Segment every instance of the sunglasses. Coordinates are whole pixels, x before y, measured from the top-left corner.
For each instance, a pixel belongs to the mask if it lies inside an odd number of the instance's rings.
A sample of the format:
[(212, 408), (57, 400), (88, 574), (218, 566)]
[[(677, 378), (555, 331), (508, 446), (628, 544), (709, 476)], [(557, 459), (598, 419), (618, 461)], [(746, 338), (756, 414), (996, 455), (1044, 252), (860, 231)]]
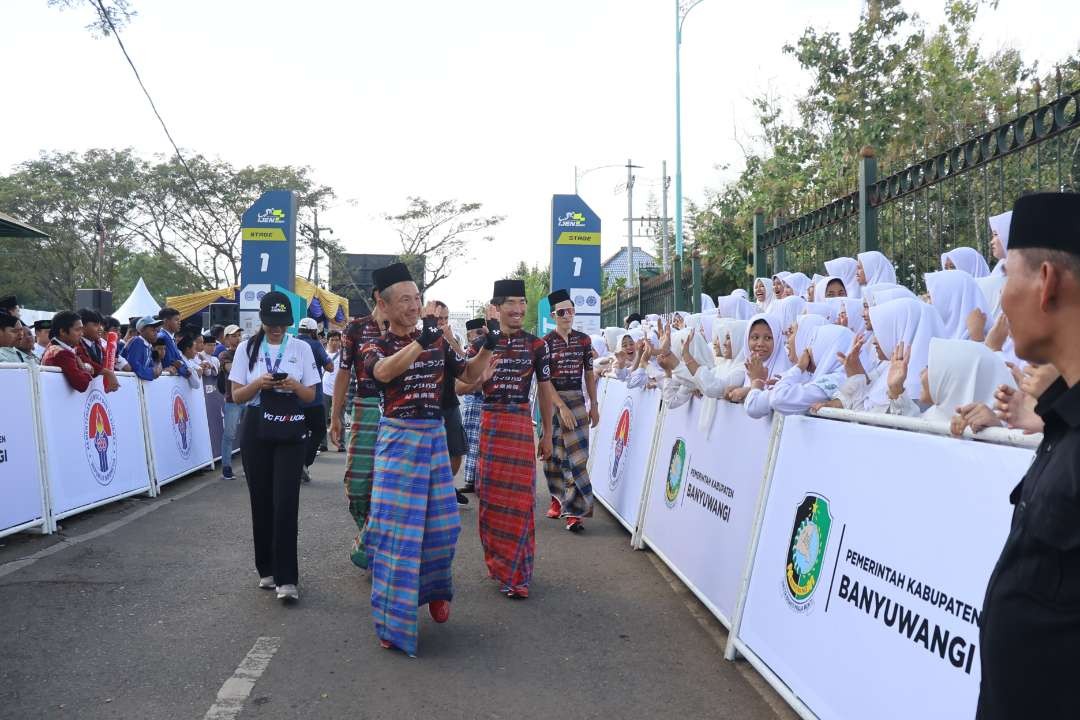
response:
[(554, 314), (558, 317), (562, 318), (568, 315), (573, 316), (575, 313), (575, 309), (571, 308), (562, 308), (554, 311)]

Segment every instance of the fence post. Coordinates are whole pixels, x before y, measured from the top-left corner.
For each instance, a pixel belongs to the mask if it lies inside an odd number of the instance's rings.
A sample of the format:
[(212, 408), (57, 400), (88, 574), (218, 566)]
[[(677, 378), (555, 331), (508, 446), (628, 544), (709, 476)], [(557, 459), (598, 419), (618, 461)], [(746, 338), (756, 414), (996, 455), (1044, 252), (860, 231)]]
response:
[(753, 249), (753, 257), (754, 277), (751, 281), (751, 296), (753, 296), (754, 290), (754, 284), (757, 277), (765, 277), (767, 270), (767, 257), (765, 252), (762, 248), (763, 238), (765, 231), (765, 220), (763, 208), (758, 207), (755, 211), (753, 222), (753, 236), (754, 240)]
[[(775, 261), (773, 269), (775, 274), (786, 269), (786, 249), (783, 244), (778, 244), (775, 249)], [(773, 229), (778, 229), (780, 224), (780, 217), (778, 216), (774, 218), (773, 225)]]
[(701, 313), (702, 275), (702, 268), (700, 259), (696, 252), (692, 256), (691, 272), (692, 282), (691, 308), (693, 313)]
[(673, 312), (682, 309), (682, 258), (676, 254), (672, 263), (672, 276)]
[(644, 290), (644, 283), (640, 273), (637, 278), (638, 287), (637, 288), (637, 312), (644, 317), (645, 313), (645, 305), (643, 296)]
[(859, 182), (859, 251), (864, 252), (878, 249), (877, 217), (878, 209), (870, 205), (870, 192), (877, 179), (877, 163), (873, 148), (867, 145), (860, 149), (859, 156), (858, 176)]

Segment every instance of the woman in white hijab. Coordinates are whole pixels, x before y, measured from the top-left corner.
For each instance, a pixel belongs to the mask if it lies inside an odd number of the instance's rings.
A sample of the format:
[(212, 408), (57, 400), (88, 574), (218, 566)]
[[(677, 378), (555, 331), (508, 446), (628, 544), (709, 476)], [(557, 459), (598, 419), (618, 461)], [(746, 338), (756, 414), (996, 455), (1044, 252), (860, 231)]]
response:
[(995, 276), (1004, 276), (1006, 272), (1006, 265), (1008, 250), (1009, 235), (1011, 226), (1012, 210), (989, 218), (991, 232), (991, 253), (998, 261), (991, 274)]
[(810, 338), (807, 346), (800, 352), (796, 365), (787, 371), (769, 392), (769, 402), (771, 409), (784, 415), (804, 413), (815, 405), (828, 402), (838, 397), (845, 377), (839, 356), (848, 353), (855, 336), (849, 329), (837, 325), (825, 324), (809, 330)]
[(868, 251), (857, 254), (858, 261), (856, 278), (861, 286), (869, 286), (883, 282), (896, 283), (895, 269), (890, 261), (881, 253), (877, 251)]
[[(762, 388), (774, 378), (778, 379), (790, 366), (784, 346), (784, 337), (782, 329), (782, 321), (778, 316), (768, 313), (755, 315), (748, 323), (745, 343), (746, 349), (745, 378), (742, 387), (730, 387), (725, 394), (726, 399), (740, 404), (748, 400), (755, 381), (759, 380)], [(759, 398), (758, 403), (763, 403), (763, 407), (755, 406), (752, 411), (748, 407), (747, 412), (758, 418), (768, 413), (768, 405), (767, 398)]]
[[(879, 346), (886, 357), (892, 357), (898, 345), (902, 344), (909, 354), (909, 361), (913, 376), (909, 376), (906, 386), (910, 396), (919, 397), (919, 374), (926, 366), (931, 338), (944, 336), (944, 332), (940, 317), (933, 307), (916, 299), (904, 298), (871, 307), (869, 313), (876, 338)], [(887, 363), (882, 363), (876, 376), (871, 384), (865, 386), (862, 381), (871, 379), (866, 375), (849, 377), (842, 394), (846, 408), (876, 412), (886, 412), (890, 404), (887, 394)]]
[(857, 279), (858, 263), (855, 259), (847, 257), (841, 257), (831, 260), (825, 261), (824, 266), (829, 276), (839, 278), (845, 287), (848, 297), (858, 298), (861, 297), (861, 287)]
[(731, 291), (730, 296), (739, 297), (745, 300), (748, 300), (748, 295), (747, 291), (743, 288), (737, 288)]
[(983, 342), (990, 327), (990, 308), (983, 293), (973, 278), (966, 273), (958, 271), (940, 271), (924, 275), (931, 303), (940, 313), (944, 328), (944, 337), (956, 339), (967, 339)]
[[(933, 338), (929, 346), (927, 367), (919, 373), (919, 392), (917, 405), (910, 391), (909, 349), (899, 344), (890, 363), (887, 382), (887, 392), (890, 402), (888, 413), (910, 416), (920, 416), (928, 420), (950, 423), (953, 435), (961, 435), (965, 427), (970, 426), (976, 431), (1001, 424), (990, 408), (994, 401), (994, 394), (1000, 386), (1016, 387), (1011, 373), (1002, 359), (982, 344), (966, 340)], [(925, 411), (920, 411), (920, 406), (928, 407)]]
[(787, 289), (785, 295), (789, 294), (807, 300), (807, 291), (811, 283), (810, 278), (803, 273), (799, 272), (794, 273), (790, 273), (787, 277), (783, 279), (783, 283)]
[(772, 305), (775, 299), (775, 294), (772, 280), (769, 278), (756, 278), (754, 285), (754, 298), (757, 309), (760, 313), (768, 312)]
[(881, 283), (864, 289), (863, 298), (871, 306), (902, 298), (918, 299), (916, 295), (909, 289), (900, 285), (885, 283)]
[(712, 297), (705, 293), (701, 293), (700, 304), (702, 314), (703, 313), (714, 313), (717, 307), (712, 298)]
[[(802, 353), (808, 349), (814, 333), (819, 327), (829, 324), (825, 318), (817, 315), (803, 315), (798, 318), (797, 325), (792, 325), (783, 340), (783, 345), (788, 367), (777, 379), (778, 381), (790, 374), (799, 372), (796, 366)], [(770, 385), (765, 377), (759, 382), (753, 381), (745, 402), (747, 415), (755, 419), (768, 415), (772, 410), (770, 398), (775, 385)]]
[(967, 273), (974, 278), (981, 278), (990, 275), (990, 269), (984, 257), (974, 248), (962, 246), (946, 252), (941, 255), (942, 270), (959, 270)]
[(773, 290), (777, 299), (784, 297), (785, 292), (784, 287), (784, 279), (791, 275), (791, 272), (787, 271), (780, 271), (772, 276)]
[(753, 304), (740, 297), (730, 295), (717, 297), (717, 314), (721, 317), (725, 317), (742, 320), (748, 319), (757, 312)]
[(780, 300), (774, 303), (772, 313), (780, 317), (781, 325), (781, 342), (783, 336), (786, 336), (788, 330), (795, 324), (799, 317), (802, 313), (807, 302), (800, 297), (792, 296)]

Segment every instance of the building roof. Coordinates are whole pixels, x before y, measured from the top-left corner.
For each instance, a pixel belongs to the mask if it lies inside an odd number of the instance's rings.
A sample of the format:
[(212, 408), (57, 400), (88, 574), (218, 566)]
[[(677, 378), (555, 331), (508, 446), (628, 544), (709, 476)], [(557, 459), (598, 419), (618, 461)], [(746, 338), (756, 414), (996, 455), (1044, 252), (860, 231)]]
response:
[[(611, 279), (622, 277), (628, 279), (628, 255), (626, 247), (622, 247), (617, 252), (602, 263), (602, 270)], [(643, 249), (634, 246), (634, 266), (635, 272), (639, 272), (642, 268), (651, 268), (659, 266), (657, 260)]]
[(48, 234), (33, 227), (7, 214), (0, 212), (0, 237), (20, 237), (49, 238)]

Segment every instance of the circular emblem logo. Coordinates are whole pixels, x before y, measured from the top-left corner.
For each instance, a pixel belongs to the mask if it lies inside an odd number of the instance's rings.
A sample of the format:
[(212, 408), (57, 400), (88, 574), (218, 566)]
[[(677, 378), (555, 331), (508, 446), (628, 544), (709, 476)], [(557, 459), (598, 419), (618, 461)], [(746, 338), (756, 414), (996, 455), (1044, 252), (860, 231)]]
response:
[(625, 470), (628, 448), (631, 437), (633, 402), (631, 398), (627, 398), (617, 420), (610, 457), (609, 468), (609, 490), (615, 490)]
[(825, 554), (831, 528), (832, 518), (828, 499), (818, 493), (808, 493), (796, 509), (792, 529), (785, 559), (786, 569), (786, 588), (791, 602), (798, 606), (807, 606), (816, 589), (822, 570)]
[(574, 304), (577, 305), (581, 305), (585, 304), (585, 298), (584, 296), (579, 294), (579, 295), (575, 296), (574, 299)]
[(673, 444), (671, 451), (665, 487), (665, 503), (669, 508), (673, 508), (678, 500), (686, 468), (686, 442), (681, 438), (677, 438)]
[(190, 455), (191, 442), (191, 429), (190, 416), (187, 404), (179, 388), (173, 388), (172, 392), (171, 413), (171, 423), (175, 442), (180, 455), (186, 459)]
[(109, 485), (114, 479), (118, 462), (118, 448), (113, 420), (105, 394), (98, 389), (91, 389), (86, 394), (84, 405), (84, 416), (82, 431), (86, 460), (96, 481), (103, 486)]
[(586, 305), (591, 307), (597, 305), (598, 301), (597, 296), (590, 295), (586, 300)]

